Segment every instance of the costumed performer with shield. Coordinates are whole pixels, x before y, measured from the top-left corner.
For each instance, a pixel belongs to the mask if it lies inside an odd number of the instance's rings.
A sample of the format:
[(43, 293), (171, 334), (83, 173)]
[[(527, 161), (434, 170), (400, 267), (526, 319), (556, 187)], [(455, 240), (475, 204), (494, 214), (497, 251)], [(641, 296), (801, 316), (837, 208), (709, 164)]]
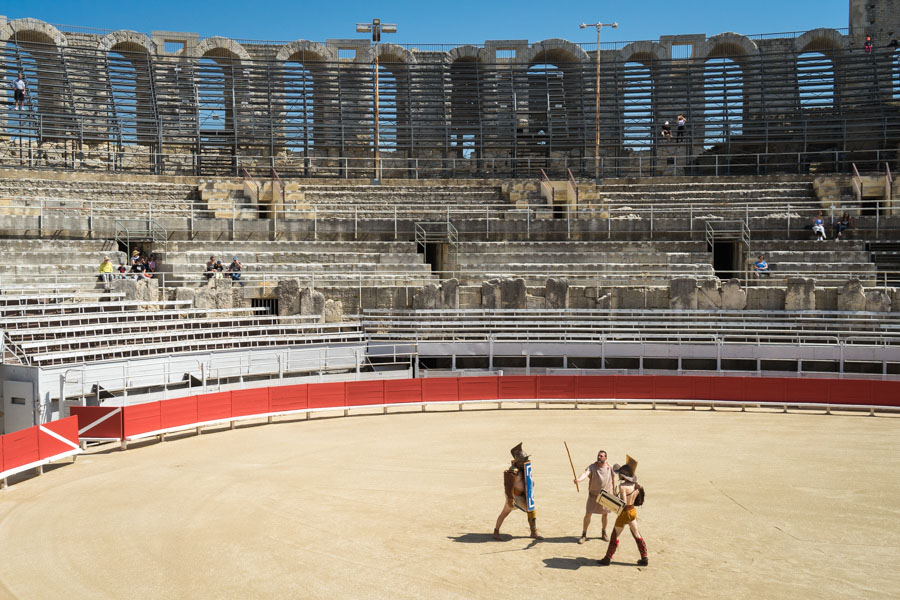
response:
[(513, 508), (517, 508), (527, 513), (530, 530), (530, 537), (537, 540), (543, 539), (538, 532), (536, 524), (536, 514), (533, 490), (532, 463), (522, 448), (522, 443), (518, 443), (510, 452), (513, 458), (510, 466), (504, 473), (504, 489), (506, 498), (500, 514), (497, 519), (493, 534), (494, 539), (502, 541), (505, 539), (500, 535), (500, 527)]
[(624, 466), (614, 465), (613, 470), (619, 477), (619, 497), (625, 504), (616, 521), (609, 543), (606, 555), (598, 563), (605, 566), (610, 564), (611, 560), (617, 549), (620, 535), (627, 524), (637, 544), (641, 557), (637, 564), (643, 566), (648, 566), (648, 558), (647, 547), (636, 526), (636, 506), (642, 506), (644, 499), (644, 488), (637, 483), (636, 476), (637, 461), (627, 456), (627, 462)]

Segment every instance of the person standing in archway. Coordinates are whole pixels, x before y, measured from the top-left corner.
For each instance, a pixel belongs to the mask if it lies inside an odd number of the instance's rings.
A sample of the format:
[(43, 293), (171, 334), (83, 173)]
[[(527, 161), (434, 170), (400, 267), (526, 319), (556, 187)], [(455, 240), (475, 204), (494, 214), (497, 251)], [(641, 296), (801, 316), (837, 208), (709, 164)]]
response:
[(676, 128), (677, 139), (678, 143), (682, 141), (686, 128), (687, 119), (683, 114), (679, 114), (676, 120), (677, 130)]

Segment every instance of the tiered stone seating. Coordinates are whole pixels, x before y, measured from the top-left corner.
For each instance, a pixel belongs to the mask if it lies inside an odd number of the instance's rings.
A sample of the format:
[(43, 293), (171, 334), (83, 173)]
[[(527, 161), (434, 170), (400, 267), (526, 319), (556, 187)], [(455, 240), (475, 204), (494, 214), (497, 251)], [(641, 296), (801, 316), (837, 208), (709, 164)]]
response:
[(358, 343), (361, 338), (357, 326), (344, 323), (319, 324), (316, 317), (298, 317), (282, 318), (256, 315), (257, 309), (200, 310), (191, 308), (188, 301), (135, 302), (131, 301), (79, 302), (75, 296), (51, 295), (44, 297), (31, 296), (0, 305), (0, 323), (11, 360), (35, 366), (76, 365), (123, 359), (132, 359), (222, 350), (268, 348), (327, 343), (331, 344)]
[(172, 271), (171, 285), (195, 286), (206, 281), (203, 275), (208, 258), (213, 255), (227, 267), (236, 255), (244, 266), (243, 282), (254, 283), (290, 277), (305, 279), (313, 277), (324, 284), (331, 283), (337, 285), (344, 281), (356, 285), (363, 276), (368, 284), (397, 285), (412, 281), (421, 284), (436, 278), (413, 242), (357, 241), (291, 241), (199, 242), (178, 241), (169, 243), (165, 269)]
[(530, 285), (540, 285), (549, 277), (565, 277), (571, 281), (615, 278), (624, 283), (630, 280), (660, 283), (678, 275), (714, 275), (705, 242), (622, 242), (616, 241), (586, 242), (548, 242), (540, 241), (528, 242), (517, 241), (513, 242), (461, 242), (454, 272), (466, 283), (475, 283), (489, 277), (498, 275), (523, 277)]
[(97, 278), (99, 266), (104, 257), (109, 257), (114, 267), (127, 258), (125, 254), (116, 250), (115, 243), (109, 240), (18, 239), (0, 239), (0, 287), (8, 292), (14, 288), (18, 294), (28, 291), (103, 289)]
[(0, 169), (0, 215), (37, 216), (41, 204), (48, 210), (65, 209), (69, 212), (79, 211), (87, 213), (92, 207), (94, 215), (115, 215), (124, 218), (131, 217), (136, 212), (146, 215), (150, 206), (157, 214), (188, 215), (191, 211), (191, 205), (199, 199), (196, 183), (176, 177), (156, 178), (145, 176), (131, 176), (120, 178), (99, 175), (75, 174), (38, 176), (34, 173)]

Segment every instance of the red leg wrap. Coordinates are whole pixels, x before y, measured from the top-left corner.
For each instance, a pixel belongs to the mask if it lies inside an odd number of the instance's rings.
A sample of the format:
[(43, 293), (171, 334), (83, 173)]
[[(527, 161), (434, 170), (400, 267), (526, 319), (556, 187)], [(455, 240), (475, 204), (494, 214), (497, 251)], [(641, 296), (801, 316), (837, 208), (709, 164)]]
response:
[(647, 558), (648, 554), (646, 544), (642, 538), (635, 538), (640, 554), (642, 558)]
[(610, 539), (607, 551), (605, 558), (612, 559), (617, 549), (618, 545), (618, 537), (617, 533), (614, 529)]

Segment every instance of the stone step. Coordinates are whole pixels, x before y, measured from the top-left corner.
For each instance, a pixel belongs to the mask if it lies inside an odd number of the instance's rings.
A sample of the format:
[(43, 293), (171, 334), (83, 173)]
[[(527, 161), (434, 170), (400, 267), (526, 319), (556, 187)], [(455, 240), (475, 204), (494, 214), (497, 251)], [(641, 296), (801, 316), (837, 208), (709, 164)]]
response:
[(488, 269), (490, 265), (542, 263), (540, 264), (557, 264), (565, 266), (593, 263), (601, 263), (632, 264), (636, 266), (647, 265), (662, 265), (678, 263), (710, 263), (712, 256), (708, 253), (667, 253), (655, 252), (637, 253), (633, 252), (587, 253), (548, 253), (541, 253), (474, 254), (464, 253), (458, 254), (457, 263), (461, 268), (469, 266), (484, 266)]
[(231, 242), (211, 241), (187, 241), (175, 240), (169, 242), (167, 247), (168, 253), (196, 251), (219, 257), (226, 256), (230, 257), (235, 255), (239, 256), (243, 253), (266, 252), (313, 252), (317, 251), (330, 252), (352, 252), (356, 251), (386, 253), (399, 253), (416, 252), (415, 242), (409, 241), (382, 241), (378, 240), (352, 241), (309, 240), (293, 241), (289, 240), (269, 241), (235, 241)]
[[(262, 252), (244, 253), (237, 256), (242, 263), (279, 264), (283, 263), (302, 264), (310, 263), (367, 262), (386, 264), (411, 264), (423, 262), (424, 255), (415, 252), (399, 253), (343, 252), (324, 252), (320, 251), (302, 252), (286, 252)], [(202, 251), (194, 251), (181, 253), (167, 253), (166, 262), (173, 265), (180, 264), (205, 264), (211, 254)], [(230, 263), (230, 257), (221, 254), (219, 260)]]

